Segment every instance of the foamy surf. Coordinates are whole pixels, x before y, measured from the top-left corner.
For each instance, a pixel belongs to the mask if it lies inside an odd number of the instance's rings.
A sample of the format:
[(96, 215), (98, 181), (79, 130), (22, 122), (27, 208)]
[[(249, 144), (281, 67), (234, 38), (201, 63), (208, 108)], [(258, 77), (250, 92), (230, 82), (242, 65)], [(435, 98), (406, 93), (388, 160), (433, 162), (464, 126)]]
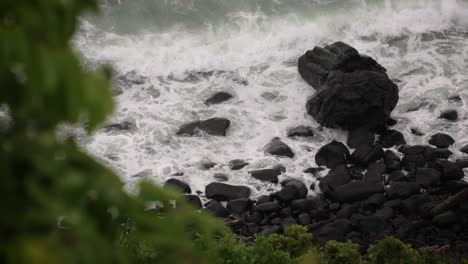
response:
[[(304, 169), (315, 166), (314, 155), (319, 147), (332, 139), (346, 140), (344, 132), (322, 128), (305, 112), (305, 101), (315, 91), (298, 76), (296, 64), (297, 58), (313, 46), (340, 40), (349, 43), (363, 53), (373, 56), (387, 69), (390, 77), (398, 80), (400, 91), (400, 102), (392, 115), (400, 121), (395, 128), (402, 132), (410, 144), (423, 144), (434, 133), (442, 131), (453, 136), (457, 143), (450, 149), (455, 153), (454, 158), (461, 157), (457, 149), (468, 142), (468, 2), (452, 0), (426, 1), (229, 1), (198, 0), (185, 1), (123, 1), (106, 2), (102, 17), (84, 18), (82, 29), (74, 42), (90, 65), (110, 63), (121, 73), (132, 71), (147, 77), (144, 83), (127, 85), (116, 99), (118, 106), (112, 121), (134, 120), (137, 128), (128, 132), (100, 131), (83, 143), (85, 148), (117, 170), (130, 187), (143, 177), (161, 182), (175, 174), (192, 186), (194, 191), (203, 191), (206, 184), (213, 181), (215, 172), (228, 174), (228, 183), (252, 186), (256, 196), (277, 186), (258, 181), (247, 174), (249, 170), (282, 164), (288, 169), (282, 178), (292, 177), (302, 179), (309, 185), (317, 181), (311, 174), (302, 173)], [(174, 134), (180, 125), (192, 121), (210, 118), (216, 116), (228, 118), (232, 123), (226, 137), (179, 137)], [(281, 159), (263, 154), (263, 147), (274, 137), (280, 137), (297, 153), (294, 159)], [(318, 128), (313, 139), (291, 139), (286, 137), (286, 131), (290, 126), (308, 125)], [(208, 107), (203, 102), (216, 91), (227, 91), (234, 95), (233, 99), (223, 104)], [(459, 111), (459, 122), (447, 122), (438, 118), (441, 111), (454, 108)], [(251, 164), (239, 171), (231, 171), (227, 164), (232, 159), (244, 159)], [(215, 162), (216, 166), (206, 171), (201, 164), (207, 161)], [(410, 129), (417, 129), (423, 136), (414, 135)], [(193, 73), (205, 73), (197, 77)]]

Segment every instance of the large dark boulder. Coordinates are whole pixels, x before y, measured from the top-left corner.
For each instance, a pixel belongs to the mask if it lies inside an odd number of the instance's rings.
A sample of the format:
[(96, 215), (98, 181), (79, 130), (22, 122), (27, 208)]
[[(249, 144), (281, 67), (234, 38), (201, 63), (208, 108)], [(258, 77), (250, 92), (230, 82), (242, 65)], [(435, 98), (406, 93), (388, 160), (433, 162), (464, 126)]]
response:
[(340, 165), (334, 169), (329, 172), (326, 176), (320, 179), (319, 187), (320, 187), (323, 193), (328, 194), (332, 193), (333, 191), (334, 190), (340, 186), (344, 185), (351, 181), (351, 176), (349, 170), (346, 165)]
[(373, 145), (375, 140), (375, 136), (373, 131), (366, 127), (360, 127), (350, 131), (348, 135), (347, 144), (350, 148), (356, 148), (361, 145)]
[(420, 186), (418, 183), (410, 182), (396, 182), (391, 185), (386, 194), (389, 199), (403, 199), (407, 198), (412, 195), (417, 194), (420, 192)]
[(164, 187), (166, 188), (170, 188), (175, 189), (183, 193), (189, 194), (191, 193), (191, 189), (189, 185), (186, 183), (180, 180), (173, 178), (168, 180), (164, 183)]
[(299, 72), (303, 78), (307, 82), (317, 90), (313, 98), (308, 101), (307, 106), (308, 113), (314, 117), (319, 123), (325, 126), (335, 128), (353, 129), (364, 126), (371, 128), (379, 128), (385, 125), (398, 101), (398, 88), (388, 77), (385, 69), (370, 57), (362, 55), (354, 48), (342, 42), (337, 42), (323, 48), (317, 47), (309, 51), (299, 59), (298, 64)]
[(212, 118), (210, 119), (201, 121), (197, 121), (183, 125), (177, 132), (176, 134), (182, 136), (191, 136), (198, 135), (201, 131), (208, 134), (216, 136), (225, 136), (226, 132), (230, 125), (230, 121), (225, 118)]
[(341, 202), (352, 202), (362, 200), (367, 198), (374, 194), (384, 193), (384, 187), (382, 182), (372, 181), (356, 181), (337, 187), (334, 191), (330, 196), (334, 199)]
[(271, 182), (274, 183), (278, 183), (278, 176), (285, 172), (286, 168), (282, 165), (278, 165), (270, 169), (265, 169), (249, 171), (249, 173), (252, 177), (261, 181)]
[(238, 186), (221, 183), (214, 182), (209, 184), (205, 187), (205, 194), (207, 198), (216, 200), (221, 201), (228, 201), (240, 198), (249, 198), (251, 193), (250, 188), (245, 186)]
[(206, 105), (220, 104), (221, 103), (229, 100), (234, 97), (230, 93), (224, 92), (217, 92), (207, 99), (205, 102)]
[(313, 137), (314, 135), (314, 130), (312, 127), (308, 126), (299, 126), (291, 128), (287, 131), (287, 136), (290, 137)]
[(447, 148), (455, 143), (455, 141), (451, 136), (444, 133), (438, 133), (434, 135), (429, 139), (429, 144), (433, 145), (439, 148)]
[(379, 144), (371, 145), (367, 145), (363, 144), (363, 145), (358, 146), (354, 151), (351, 156), (351, 161), (355, 164), (366, 166), (370, 163), (377, 161), (381, 159), (384, 153), (383, 149), (382, 148)]
[(225, 217), (229, 216), (229, 211), (219, 202), (215, 200), (213, 200), (209, 202), (204, 209), (205, 211), (209, 212), (215, 216), (218, 217), (223, 218), (227, 218)]
[(345, 241), (345, 237), (347, 233), (349, 233), (352, 229), (352, 225), (350, 221), (346, 219), (339, 219), (332, 222), (324, 225), (312, 231), (314, 236), (319, 242), (324, 243), (331, 240), (341, 241)]
[(294, 153), (290, 147), (279, 138), (275, 136), (265, 147), (265, 153), (267, 153), (274, 156), (285, 157), (293, 158), (295, 154)]
[(237, 199), (229, 201), (226, 206), (228, 210), (235, 214), (240, 215), (249, 210), (253, 204), (252, 200), (251, 200), (247, 198), (239, 198), (241, 199)]
[(315, 157), (316, 164), (319, 166), (325, 166), (331, 169), (335, 168), (341, 164), (345, 164), (348, 159), (349, 159), (350, 153), (347, 147), (343, 143), (335, 141), (333, 141), (325, 145), (320, 148)]
[(372, 128), (379, 128), (385, 125), (391, 113), (398, 101), (398, 87), (390, 80), (386, 74), (368, 71), (359, 71), (347, 73), (339, 71), (332, 71), (327, 78), (327, 84), (321, 87), (307, 103), (307, 112), (317, 120), (321, 125), (332, 128), (341, 128), (350, 130), (358, 127), (365, 126)]

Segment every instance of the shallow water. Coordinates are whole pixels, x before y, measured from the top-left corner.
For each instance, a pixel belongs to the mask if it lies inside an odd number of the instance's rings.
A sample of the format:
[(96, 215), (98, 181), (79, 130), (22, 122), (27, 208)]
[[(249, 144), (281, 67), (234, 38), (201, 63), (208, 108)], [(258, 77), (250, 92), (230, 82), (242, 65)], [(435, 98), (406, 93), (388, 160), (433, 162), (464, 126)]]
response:
[[(248, 170), (270, 167), (281, 162), (288, 170), (281, 177), (301, 178), (309, 184), (317, 181), (312, 175), (303, 173), (304, 169), (314, 165), (314, 155), (319, 147), (332, 139), (345, 140), (346, 132), (321, 128), (305, 111), (305, 102), (315, 91), (297, 75), (296, 59), (308, 49), (340, 40), (377, 59), (388, 71), (389, 76), (395, 79), (400, 89), (400, 101), (392, 116), (400, 121), (395, 128), (403, 133), (410, 144), (425, 144), (430, 135), (440, 131), (451, 134), (458, 142), (451, 149), (455, 153), (454, 158), (463, 157), (457, 149), (468, 142), (468, 2), (455, 0), (393, 1), (354, 0), (350, 1), (322, 0), (127, 0), (104, 1), (102, 15), (85, 17), (74, 43), (90, 67), (110, 63), (121, 74), (134, 70), (147, 78), (144, 84), (124, 86), (122, 95), (116, 96), (118, 106), (110, 121), (135, 120), (138, 128), (128, 132), (99, 131), (82, 143), (85, 148), (108, 164), (119, 173), (130, 188), (141, 178), (133, 175), (144, 172), (144, 177), (160, 182), (175, 174), (185, 173), (180, 178), (188, 182), (194, 191), (203, 191), (206, 184), (213, 181), (215, 172), (229, 174), (229, 183), (250, 185), (256, 195), (278, 187), (257, 181), (248, 175)], [(177, 137), (174, 132), (185, 122), (212, 117), (225, 117), (232, 121), (227, 137)], [(294, 159), (273, 157), (264, 154), (263, 147), (274, 137), (280, 137), (297, 153)], [(298, 125), (310, 125), (317, 129), (313, 139), (287, 139), (286, 128)], [(220, 105), (206, 106), (203, 102), (216, 91), (228, 91), (235, 95), (234, 99)], [(447, 109), (458, 109), (459, 121), (449, 122), (438, 119), (440, 112)], [(231, 172), (226, 164), (233, 159), (244, 159), (252, 164), (239, 171)], [(211, 161), (219, 164), (210, 170), (202, 169), (201, 163)], [(418, 136), (411, 134), (411, 128), (415, 128), (426, 135)], [(199, 72), (202, 77), (195, 78), (193, 74)]]

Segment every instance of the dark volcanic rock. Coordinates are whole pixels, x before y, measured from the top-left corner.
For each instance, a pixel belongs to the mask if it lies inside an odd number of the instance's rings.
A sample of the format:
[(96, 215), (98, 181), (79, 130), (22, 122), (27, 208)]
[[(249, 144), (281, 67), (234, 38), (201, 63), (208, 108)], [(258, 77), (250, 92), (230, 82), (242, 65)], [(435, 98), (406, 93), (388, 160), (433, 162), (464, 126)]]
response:
[(401, 161), (397, 154), (390, 150), (386, 150), (388, 151), (385, 151), (383, 159), (385, 165), (387, 169), (387, 171), (391, 171), (400, 170), (401, 168)]
[(170, 187), (184, 193), (190, 194), (191, 193), (191, 189), (189, 185), (186, 183), (180, 180), (176, 179), (173, 178), (166, 181), (164, 185), (165, 188)]
[(362, 127), (351, 130), (349, 133), (347, 141), (347, 145), (351, 148), (355, 148), (361, 145), (373, 145), (374, 143), (375, 137), (374, 132), (372, 132), (369, 128), (365, 127)]
[(348, 169), (345, 165), (340, 165), (334, 169), (329, 172), (328, 175), (320, 179), (319, 187), (321, 188), (322, 192), (326, 193), (327, 194), (331, 192), (340, 186), (346, 184), (351, 181), (351, 176)]
[(320, 148), (315, 157), (316, 164), (319, 166), (325, 166), (331, 169), (336, 167), (341, 164), (345, 164), (350, 155), (350, 153), (348, 149), (342, 142), (333, 141), (325, 145)]
[(265, 152), (272, 155), (276, 156), (293, 158), (294, 157), (294, 153), (290, 147), (286, 144), (279, 138), (273, 138), (270, 143), (268, 143), (265, 147)]
[(458, 180), (463, 179), (464, 175), (464, 172), (462, 168), (464, 166), (460, 166), (457, 162), (453, 162), (445, 160), (437, 160), (436, 162), (436, 166), (438, 170), (442, 172), (441, 178), (443, 181)]
[(214, 200), (212, 201), (211, 201), (206, 205), (205, 210), (213, 214), (214, 216), (222, 218), (229, 216), (229, 211), (219, 202), (215, 200)]
[(319, 242), (324, 243), (330, 240), (342, 241), (346, 240), (345, 239), (346, 234), (350, 232), (352, 229), (352, 225), (350, 221), (345, 219), (339, 219), (335, 221), (318, 228), (319, 229), (312, 230), (312, 232), (315, 238), (319, 240)]
[(456, 110), (450, 109), (452, 110), (447, 110), (441, 113), (440, 118), (445, 119), (451, 121), (456, 121), (458, 118), (458, 112)]
[(455, 142), (453, 138), (450, 136), (446, 134), (442, 133), (438, 133), (434, 135), (429, 139), (429, 144), (433, 145), (439, 148), (447, 148), (453, 144)]
[(314, 131), (312, 127), (308, 126), (296, 126), (298, 127), (294, 127), (288, 130), (287, 135), (289, 137), (313, 137), (314, 135)]
[(229, 180), (229, 176), (227, 174), (221, 173), (215, 173), (213, 177), (215, 179), (219, 182), (225, 182)]
[(398, 101), (398, 88), (388, 77), (385, 73), (366, 71), (345, 72), (339, 71), (333, 71), (328, 75), (327, 84), (321, 87), (307, 103), (307, 111), (312, 116), (323, 126), (334, 128), (352, 129), (363, 126), (374, 128), (379, 128), (385, 126), (387, 120)]
[(112, 123), (105, 126), (104, 126), (103, 130), (106, 132), (119, 131), (127, 131), (131, 132), (137, 130), (137, 127), (134, 121), (131, 121), (127, 120), (119, 123)]
[(285, 166), (279, 165), (278, 165), (274, 167), (275, 168), (258, 170), (249, 171), (249, 173), (252, 177), (261, 181), (266, 181), (274, 183), (278, 183), (278, 176), (285, 172), (286, 170)]
[(176, 134), (179, 135), (193, 136), (198, 134), (200, 130), (210, 135), (219, 136), (225, 136), (226, 132), (230, 125), (230, 120), (223, 118), (213, 118), (207, 120), (201, 121), (197, 121), (184, 125), (178, 130)]
[(226, 101), (227, 101), (234, 97), (229, 93), (225, 92), (218, 92), (214, 94), (209, 98), (205, 101), (205, 103), (206, 105), (219, 104)]
[(378, 144), (376, 144), (372, 146), (366, 145), (362, 145), (358, 146), (352, 154), (351, 159), (353, 163), (366, 166), (370, 163), (377, 161), (381, 159), (384, 153), (382, 147)]
[(229, 163), (229, 168), (232, 170), (239, 170), (245, 167), (245, 166), (249, 165), (249, 163), (243, 160), (239, 159), (234, 159), (236, 160), (231, 160)]
[(431, 168), (419, 168), (416, 170), (415, 177), (415, 181), (423, 187), (425, 188), (437, 185), (440, 182), (441, 174), (439, 171)]
[(183, 196), (187, 202), (191, 205), (196, 209), (201, 209), (202, 207), (202, 203), (200, 197), (196, 195), (195, 195), (188, 194)]
[(448, 211), (446, 212), (441, 214), (433, 217), (432, 221), (434, 225), (441, 227), (444, 227), (449, 226), (457, 222), (457, 218), (456, 214), (452, 211)]
[(352, 202), (362, 200), (367, 198), (374, 194), (380, 193), (384, 193), (384, 187), (382, 182), (370, 181), (356, 181), (337, 187), (331, 195), (335, 199), (341, 202)]
[(308, 190), (306, 186), (302, 181), (294, 179), (289, 179), (284, 181), (280, 184), (284, 187), (291, 187), (297, 190), (297, 197), (295, 198), (304, 198), (307, 196)]
[(408, 177), (400, 170), (396, 170), (396, 171), (391, 172), (389, 176), (387, 181), (390, 183), (397, 182), (405, 182), (409, 181)]
[(381, 140), (381, 144), (383, 148), (390, 148), (394, 146), (406, 145), (406, 141), (403, 134), (400, 132), (393, 130), (387, 130), (382, 136)]
[(237, 199), (229, 201), (226, 206), (228, 210), (235, 214), (240, 215), (247, 211), (251, 208), (253, 204), (252, 200), (251, 200), (247, 198), (239, 198), (241, 199)]
[(271, 202), (267, 203), (264, 203), (254, 206), (253, 210), (256, 211), (266, 213), (272, 212), (279, 211), (281, 208), (278, 202)]
[(209, 184), (205, 187), (205, 194), (207, 198), (216, 200), (221, 201), (228, 201), (240, 198), (249, 198), (251, 191), (249, 187), (243, 186), (238, 186), (230, 185), (223, 183), (218, 183), (214, 182)]
[(463, 153), (468, 154), (468, 144), (464, 146), (459, 150)]
[(418, 194), (420, 191), (420, 186), (418, 183), (408, 182), (394, 182), (387, 191), (386, 193), (388, 198), (391, 199), (404, 199), (410, 197), (411, 195)]
[(366, 181), (383, 182), (383, 174), (385, 173), (386, 169), (385, 165), (383, 163), (379, 162), (375, 163), (371, 163), (367, 168), (367, 172), (366, 172), (364, 180)]

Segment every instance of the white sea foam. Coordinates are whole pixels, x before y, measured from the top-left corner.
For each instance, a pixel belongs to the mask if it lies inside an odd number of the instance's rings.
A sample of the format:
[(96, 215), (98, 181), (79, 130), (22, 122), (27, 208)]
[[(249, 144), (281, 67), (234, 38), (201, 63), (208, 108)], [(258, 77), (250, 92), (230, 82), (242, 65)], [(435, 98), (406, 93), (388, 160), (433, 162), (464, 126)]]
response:
[[(138, 127), (137, 132), (109, 133), (100, 130), (84, 144), (86, 149), (107, 162), (120, 173), (130, 188), (137, 179), (130, 176), (146, 170), (152, 170), (148, 177), (161, 182), (175, 173), (184, 172), (181, 178), (189, 183), (195, 191), (203, 191), (206, 184), (214, 180), (213, 175), (218, 172), (228, 173), (230, 184), (244, 184), (252, 186), (255, 196), (277, 186), (259, 182), (248, 175), (247, 170), (270, 167), (280, 162), (288, 168), (283, 177), (303, 178), (309, 185), (317, 180), (301, 171), (314, 165), (314, 155), (319, 147), (332, 139), (346, 140), (345, 132), (321, 128), (305, 111), (305, 101), (315, 92), (297, 74), (296, 61), (299, 56), (314, 46), (341, 40), (353, 45), (361, 52), (375, 57), (388, 71), (390, 77), (400, 80), (400, 101), (393, 115), (400, 121), (396, 128), (404, 133), (411, 144), (427, 143), (428, 136), (438, 131), (449, 133), (458, 141), (452, 149), (458, 158), (462, 155), (455, 150), (468, 141), (468, 4), (462, 1), (450, 0), (428, 1), (371, 1), (357, 0), (341, 5), (333, 1), (315, 1), (315, 12), (309, 17), (300, 12), (269, 13), (262, 9), (225, 11), (223, 18), (212, 24), (206, 21), (197, 29), (190, 28), (182, 22), (165, 29), (151, 30), (146, 27), (144, 31), (124, 35), (114, 28), (101, 26), (95, 22), (85, 22), (75, 42), (79, 50), (88, 61), (99, 64), (110, 63), (121, 73), (133, 70), (149, 78), (146, 84), (127, 87), (122, 95), (116, 97), (118, 108), (111, 120), (135, 119)], [(182, 123), (213, 117), (226, 117), (232, 121), (227, 137), (176, 137), (175, 132)], [(297, 153), (294, 159), (280, 159), (263, 154), (263, 146), (275, 136), (281, 137)], [(308, 140), (288, 139), (285, 135), (287, 128), (297, 125), (310, 125), (317, 128), (317, 137)], [(236, 95), (232, 101), (207, 108), (203, 101), (215, 91), (227, 91)], [(460, 121), (452, 123), (438, 119), (439, 112), (450, 108), (458, 109)], [(218, 71), (218, 73), (194, 82), (180, 82), (188, 73)], [(251, 164), (242, 170), (234, 172), (228, 169), (227, 164), (231, 159), (246, 159)], [(210, 170), (200, 170), (200, 163), (209, 160), (219, 164)], [(160, 91), (160, 97), (154, 98), (144, 89), (151, 85)], [(420, 129), (426, 136), (413, 136), (410, 128)], [(190, 1), (189, 10), (195, 12), (200, 1)], [(458, 94), (462, 102), (449, 102), (448, 98)], [(239, 79), (247, 81), (245, 86)]]

